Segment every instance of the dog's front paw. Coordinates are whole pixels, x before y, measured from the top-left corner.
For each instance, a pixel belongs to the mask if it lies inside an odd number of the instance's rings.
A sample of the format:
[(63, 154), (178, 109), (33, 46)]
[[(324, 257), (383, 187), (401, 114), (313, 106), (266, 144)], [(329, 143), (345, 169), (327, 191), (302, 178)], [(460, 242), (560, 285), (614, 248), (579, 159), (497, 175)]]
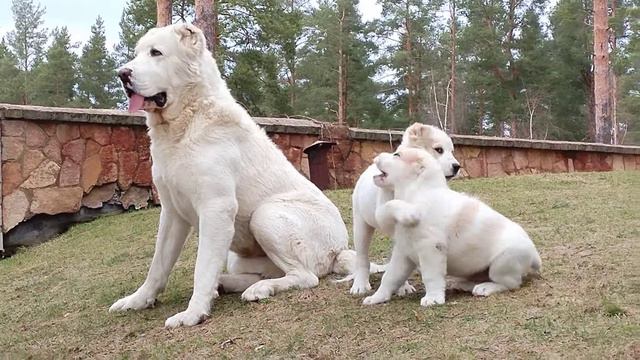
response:
[(401, 224), (405, 226), (409, 226), (410, 227), (415, 226), (419, 223), (420, 219), (418, 212), (412, 210), (408, 210), (406, 209), (402, 211), (400, 211), (397, 215), (397, 221)]
[(165, 327), (170, 328), (175, 328), (181, 326), (193, 326), (198, 324), (205, 320), (209, 315), (207, 312), (203, 311), (190, 309), (188, 309), (173, 316), (169, 318), (165, 321)]
[(376, 293), (370, 296), (366, 297), (363, 301), (363, 305), (371, 305), (383, 303), (389, 300), (389, 298), (381, 295), (380, 294), (376, 292)]
[(241, 298), (246, 301), (256, 301), (267, 298), (271, 296), (275, 293), (273, 286), (266, 280), (261, 280), (252, 285), (243, 292)]
[(353, 295), (361, 295), (365, 294), (371, 290), (371, 286), (368, 280), (360, 281), (356, 278), (349, 292)]
[(440, 293), (436, 294), (426, 294), (421, 300), (421, 306), (427, 307), (435, 305), (440, 305), (445, 303), (445, 294), (443, 293)]
[(416, 291), (415, 287), (411, 285), (407, 280), (396, 292), (396, 295), (400, 296), (404, 296), (408, 294), (412, 294), (412, 293), (416, 292)]
[(120, 299), (113, 304), (109, 309), (109, 312), (113, 312), (130, 310), (138, 310), (147, 308), (152, 307), (155, 303), (156, 299), (152, 296), (145, 296), (137, 292), (135, 293)]

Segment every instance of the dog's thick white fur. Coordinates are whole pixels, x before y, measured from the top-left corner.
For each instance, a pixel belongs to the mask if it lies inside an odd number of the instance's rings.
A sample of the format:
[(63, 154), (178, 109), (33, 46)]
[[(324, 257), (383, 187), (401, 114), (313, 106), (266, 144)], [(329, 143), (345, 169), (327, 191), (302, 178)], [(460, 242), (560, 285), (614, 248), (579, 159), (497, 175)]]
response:
[[(395, 199), (379, 205), (375, 217), (382, 228), (394, 228), (394, 246), (391, 259), (377, 291), (371, 296), (364, 299), (363, 304), (375, 304), (388, 301), (393, 293), (403, 284), (414, 269), (419, 267), (427, 293), (421, 300), (421, 305), (426, 306), (445, 303), (446, 274), (461, 279), (454, 285), (460, 289), (470, 291), (477, 296), (486, 296), (511, 289), (519, 288), (525, 276), (540, 272), (541, 259), (533, 243), (522, 227), (494, 210), (479, 200), (449, 189), (440, 165), (429, 153), (420, 149), (402, 149), (393, 154), (383, 153), (376, 157), (375, 164), (381, 173), (373, 179), (377, 186), (394, 191)], [(485, 276), (489, 276), (480, 283), (475, 283), (481, 275)]]
[[(378, 202), (385, 202), (393, 197), (393, 191), (375, 186), (373, 176), (379, 172), (373, 163), (361, 175), (356, 183), (352, 197), (353, 207), (353, 223), (354, 245), (357, 254), (356, 269), (352, 277), (354, 281), (350, 290), (351, 294), (363, 294), (371, 290), (369, 279), (370, 268), (368, 255), (374, 229), (378, 230), (387, 235), (391, 235), (392, 229), (386, 229), (378, 224), (375, 217)], [(453, 155), (454, 147), (450, 137), (443, 131), (435, 127), (418, 123), (415, 123), (405, 130), (399, 148), (415, 147), (424, 149), (433, 155), (447, 178), (451, 178), (456, 175), (460, 167), (459, 163)], [(398, 291), (398, 296), (416, 291), (409, 283), (405, 283)]]
[[(190, 230), (195, 229), (199, 235), (193, 293), (186, 310), (167, 319), (165, 326), (195, 325), (207, 317), (220, 288), (226, 291), (241, 292), (244, 300), (252, 301), (262, 299), (291, 288), (308, 288), (316, 286), (319, 278), (333, 272), (347, 275), (354, 270), (355, 252), (347, 249), (348, 234), (338, 209), (322, 192), (297, 171), (231, 95), (219, 73), (217, 65), (205, 45), (205, 39), (201, 31), (192, 25), (180, 24), (150, 30), (138, 43), (135, 58), (120, 69), (119, 73), (130, 100), (130, 110), (145, 109), (147, 116), (153, 162), (153, 177), (162, 205), (155, 251), (146, 280), (138, 290), (114, 303), (109, 311), (146, 308), (153, 305), (157, 296), (163, 289)], [(227, 274), (221, 274), (227, 258)]]

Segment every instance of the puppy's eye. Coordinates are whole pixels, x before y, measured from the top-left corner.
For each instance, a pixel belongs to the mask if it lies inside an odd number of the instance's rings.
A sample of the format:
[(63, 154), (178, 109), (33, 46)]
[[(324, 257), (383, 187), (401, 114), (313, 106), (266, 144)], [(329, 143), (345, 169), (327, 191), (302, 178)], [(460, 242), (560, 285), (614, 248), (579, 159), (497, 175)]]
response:
[(393, 156), (398, 157), (400, 157), (400, 153), (399, 152), (395, 152), (394, 154), (393, 152)]
[(150, 51), (150, 55), (153, 57), (162, 56), (163, 54), (159, 50), (155, 49), (152, 48)]
[(439, 154), (442, 154), (443, 152), (443, 148), (441, 147), (437, 147), (433, 149)]

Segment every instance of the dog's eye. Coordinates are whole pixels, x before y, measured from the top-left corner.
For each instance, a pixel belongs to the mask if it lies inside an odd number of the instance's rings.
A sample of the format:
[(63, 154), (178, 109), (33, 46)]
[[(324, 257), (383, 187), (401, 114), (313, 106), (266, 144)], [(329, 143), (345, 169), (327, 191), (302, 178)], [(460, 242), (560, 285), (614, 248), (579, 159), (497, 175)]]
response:
[(437, 147), (434, 149), (438, 154), (442, 154), (443, 152), (443, 148), (441, 147)]
[(159, 50), (151, 48), (153, 49), (150, 50), (150, 55), (153, 57), (160, 56), (164, 55)]
[(400, 153), (399, 152), (395, 152), (394, 154), (393, 152), (393, 156), (398, 157), (400, 157)]

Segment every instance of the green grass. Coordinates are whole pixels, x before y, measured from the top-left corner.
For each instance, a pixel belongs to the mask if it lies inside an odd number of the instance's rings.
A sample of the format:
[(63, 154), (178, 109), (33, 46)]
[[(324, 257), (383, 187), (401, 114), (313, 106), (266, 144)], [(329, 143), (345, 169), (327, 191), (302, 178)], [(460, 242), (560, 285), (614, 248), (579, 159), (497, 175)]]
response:
[[(640, 358), (640, 172), (604, 173), (543, 175), (453, 181), (454, 188), (477, 196), (524, 226), (539, 248), (543, 261), (542, 279), (534, 280), (518, 290), (488, 298), (476, 298), (464, 293), (448, 293), (447, 305), (426, 309), (419, 306), (420, 293), (394, 299), (388, 304), (371, 307), (360, 306), (361, 299), (348, 294), (349, 285), (322, 280), (318, 288), (283, 293), (261, 303), (243, 303), (237, 294), (222, 295), (215, 303), (211, 318), (199, 327), (164, 330), (164, 319), (185, 308), (191, 293), (196, 241), (190, 240), (155, 308), (143, 311), (112, 314), (106, 312), (112, 302), (136, 289), (144, 279), (152, 256), (159, 210), (138, 211), (104, 218), (73, 227), (69, 232), (39, 247), (22, 250), (15, 256), (0, 263), (0, 357), (73, 358), (199, 358), (439, 358)], [(338, 205), (350, 227), (350, 190), (328, 192)], [(390, 240), (377, 236), (370, 252), (379, 263), (389, 256)], [(421, 292), (423, 288), (416, 276), (411, 280)], [(378, 287), (380, 276), (373, 276), (373, 287)]]

